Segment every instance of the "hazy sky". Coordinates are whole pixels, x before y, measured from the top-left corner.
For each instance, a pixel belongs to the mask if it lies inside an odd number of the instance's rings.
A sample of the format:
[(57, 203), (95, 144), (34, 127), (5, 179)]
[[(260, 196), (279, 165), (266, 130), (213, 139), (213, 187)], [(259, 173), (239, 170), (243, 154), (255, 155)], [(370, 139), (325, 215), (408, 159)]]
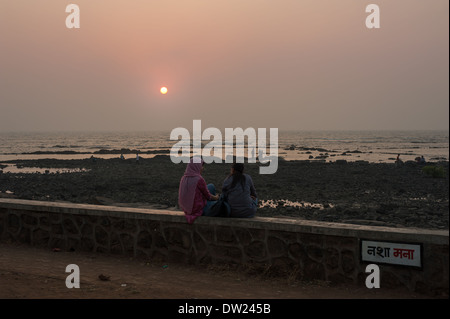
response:
[[(66, 0), (0, 0), (0, 131), (99, 130), (171, 130), (176, 127), (192, 128), (192, 119), (201, 119), (203, 127), (258, 127), (307, 130), (412, 129), (449, 129), (449, 0), (235, 0)], [(76, 3), (80, 7), (81, 29), (66, 29), (66, 5)], [(366, 29), (366, 6), (373, 3), (380, 7), (381, 29)], [(158, 91), (163, 86), (168, 86), (169, 94), (163, 95)]]

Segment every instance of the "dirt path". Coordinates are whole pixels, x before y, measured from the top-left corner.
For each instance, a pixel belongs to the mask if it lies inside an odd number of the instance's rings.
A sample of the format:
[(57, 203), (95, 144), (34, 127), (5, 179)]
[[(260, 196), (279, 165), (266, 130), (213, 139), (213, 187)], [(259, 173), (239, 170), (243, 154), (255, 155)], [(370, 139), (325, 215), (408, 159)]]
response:
[[(288, 282), (286, 279), (270, 280), (252, 277), (237, 272), (199, 268), (174, 264), (159, 264), (147, 263), (120, 256), (101, 254), (74, 252), (56, 252), (45, 249), (13, 244), (0, 244), (0, 299), (27, 299), (31, 298), (62, 299), (128, 298), (175, 299), (293, 299), (376, 298), (426, 298), (428, 297), (402, 290), (372, 289), (350, 286), (333, 287), (323, 283)], [(80, 271), (80, 288), (67, 288), (65, 282), (70, 273), (65, 271), (68, 264), (77, 264)], [(100, 280), (99, 275), (109, 276), (109, 280)]]

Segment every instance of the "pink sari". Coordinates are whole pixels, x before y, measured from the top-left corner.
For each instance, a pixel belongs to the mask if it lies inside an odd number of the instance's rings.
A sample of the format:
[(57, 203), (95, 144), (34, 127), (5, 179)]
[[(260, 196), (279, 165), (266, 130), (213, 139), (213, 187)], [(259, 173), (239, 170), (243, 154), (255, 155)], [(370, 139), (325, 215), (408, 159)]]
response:
[(196, 218), (202, 214), (201, 212), (193, 212), (194, 201), (196, 193), (197, 185), (200, 179), (204, 179), (201, 175), (201, 169), (204, 163), (202, 159), (199, 163), (195, 163), (192, 158), (188, 164), (185, 172), (180, 182), (179, 191), (179, 206), (184, 212), (186, 216), (187, 221), (191, 224)]

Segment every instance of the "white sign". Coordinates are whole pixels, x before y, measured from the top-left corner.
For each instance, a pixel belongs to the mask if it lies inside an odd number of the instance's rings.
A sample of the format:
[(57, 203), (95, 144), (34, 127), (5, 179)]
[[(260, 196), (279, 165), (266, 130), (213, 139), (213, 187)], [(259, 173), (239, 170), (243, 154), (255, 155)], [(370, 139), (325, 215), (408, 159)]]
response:
[(422, 268), (422, 246), (418, 244), (395, 243), (391, 242), (381, 242), (377, 241), (361, 240), (361, 260), (372, 263), (381, 263), (415, 267)]

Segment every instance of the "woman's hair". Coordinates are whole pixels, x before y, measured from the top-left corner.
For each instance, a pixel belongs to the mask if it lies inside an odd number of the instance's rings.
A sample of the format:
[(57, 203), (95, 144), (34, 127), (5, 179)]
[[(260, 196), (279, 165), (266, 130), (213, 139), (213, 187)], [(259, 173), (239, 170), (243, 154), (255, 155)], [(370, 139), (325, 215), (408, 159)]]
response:
[(243, 176), (244, 166), (244, 164), (242, 163), (233, 163), (232, 167), (234, 171), (230, 176), (232, 176), (232, 182), (230, 188), (231, 189), (235, 187), (237, 183), (240, 183), (242, 187), (243, 190), (244, 188), (246, 179), (244, 174)]

